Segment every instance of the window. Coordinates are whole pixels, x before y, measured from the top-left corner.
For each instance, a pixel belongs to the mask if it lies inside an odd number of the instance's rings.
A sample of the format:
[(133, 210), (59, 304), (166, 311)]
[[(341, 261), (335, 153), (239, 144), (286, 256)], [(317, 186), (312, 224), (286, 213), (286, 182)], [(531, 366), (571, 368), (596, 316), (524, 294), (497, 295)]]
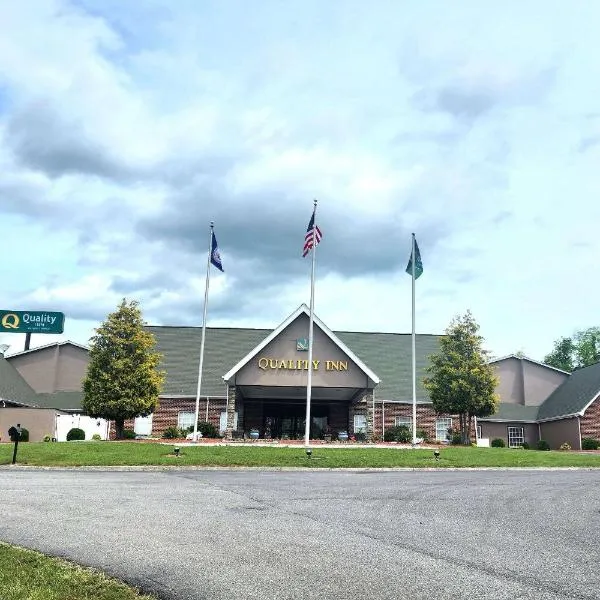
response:
[(178, 412), (178, 424), (177, 426), (181, 429), (186, 429), (194, 426), (195, 412)]
[(355, 414), (354, 417), (354, 433), (362, 432), (366, 433), (367, 425), (367, 419), (366, 415), (362, 414)]
[[(226, 432), (227, 424), (227, 412), (223, 411), (220, 415), (220, 420), (219, 429), (220, 433)], [(237, 430), (238, 426), (238, 412), (235, 412), (234, 417), (233, 431)]]
[(523, 427), (508, 427), (508, 444), (509, 448), (517, 448), (523, 445), (524, 441), (524, 431)]
[(409, 417), (396, 416), (395, 419), (394, 425), (397, 426), (405, 426), (409, 428), (412, 432), (412, 419), (413, 418)]
[(482, 437), (482, 430), (481, 425), (477, 425), (476, 431), (476, 435), (478, 439), (481, 439)]
[(448, 431), (452, 426), (452, 418), (440, 418), (436, 420), (436, 441), (446, 441), (448, 436)]

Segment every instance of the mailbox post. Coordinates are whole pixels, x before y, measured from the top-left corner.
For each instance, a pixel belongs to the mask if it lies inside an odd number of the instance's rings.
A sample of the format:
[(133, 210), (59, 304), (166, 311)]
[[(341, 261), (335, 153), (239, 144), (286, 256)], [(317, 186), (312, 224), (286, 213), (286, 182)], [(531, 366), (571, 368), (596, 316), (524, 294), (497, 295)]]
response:
[(21, 437), (22, 429), (19, 423), (15, 426), (12, 426), (8, 431), (10, 438), (14, 443), (14, 448), (12, 462), (13, 466), (16, 462), (18, 444)]

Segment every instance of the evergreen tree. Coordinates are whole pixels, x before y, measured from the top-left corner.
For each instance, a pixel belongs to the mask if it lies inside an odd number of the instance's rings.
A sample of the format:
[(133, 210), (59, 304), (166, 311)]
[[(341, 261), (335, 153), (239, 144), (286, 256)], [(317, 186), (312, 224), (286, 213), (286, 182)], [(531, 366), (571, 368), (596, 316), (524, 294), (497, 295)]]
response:
[(164, 372), (157, 371), (161, 356), (155, 350), (155, 337), (145, 329), (140, 308), (136, 301), (127, 302), (124, 298), (115, 312), (111, 313), (96, 331), (96, 335), (91, 338), (90, 360), (83, 384), (84, 397), (82, 405), (84, 412), (94, 418), (114, 419), (117, 439), (123, 439), (124, 420), (139, 416), (146, 416), (155, 411), (164, 379)]
[(478, 334), (480, 328), (468, 310), (465, 315), (457, 317), (450, 324), (440, 342), (440, 351), (430, 357), (431, 363), (427, 369), (428, 376), (424, 380), (424, 385), (431, 398), (434, 410), (439, 414), (458, 414), (462, 444), (470, 444), (471, 422), (473, 417), (489, 416), (495, 413), (498, 399), (495, 389), (498, 382), (493, 366), (489, 364), (489, 353), (482, 348), (483, 338)]

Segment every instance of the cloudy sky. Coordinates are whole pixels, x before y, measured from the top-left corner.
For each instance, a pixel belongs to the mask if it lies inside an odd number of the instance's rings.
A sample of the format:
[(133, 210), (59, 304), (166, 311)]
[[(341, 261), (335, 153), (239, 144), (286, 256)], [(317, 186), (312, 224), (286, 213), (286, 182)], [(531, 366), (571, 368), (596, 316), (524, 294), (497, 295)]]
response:
[[(600, 294), (597, 258), (600, 254), (600, 44), (597, 33), (599, 2), (488, 2), (321, 0), (143, 0), (25, 0), (0, 3), (0, 214), (2, 238), (0, 309), (63, 310), (67, 318), (64, 338), (86, 343), (97, 325), (122, 297), (139, 299), (149, 323), (201, 325), (209, 222), (213, 219), (226, 273), (212, 272), (208, 325), (274, 327), (302, 302), (309, 303), (310, 261), (300, 255), (314, 197), (319, 199), (318, 219), (324, 238), (318, 248), (315, 311), (332, 329), (410, 332), (411, 322), (411, 279), (404, 271), (410, 251), (410, 232), (416, 232), (425, 270), (417, 285), (417, 331), (440, 334), (454, 315), (471, 308), (494, 355), (520, 351), (540, 360), (557, 337), (600, 322), (595, 302)], [(15, 351), (22, 349), (24, 335), (0, 336)], [(37, 335), (32, 344), (41, 345), (57, 338)]]

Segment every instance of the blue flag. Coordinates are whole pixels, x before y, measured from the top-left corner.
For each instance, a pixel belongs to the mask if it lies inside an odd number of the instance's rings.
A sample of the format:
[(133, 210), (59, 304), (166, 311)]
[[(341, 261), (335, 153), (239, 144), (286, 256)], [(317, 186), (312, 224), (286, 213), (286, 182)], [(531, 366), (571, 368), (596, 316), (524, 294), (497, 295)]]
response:
[[(423, 267), (420, 253), (416, 239), (415, 239), (414, 243), (415, 263), (414, 272), (415, 280), (418, 279), (423, 272)], [(412, 276), (413, 272), (413, 257), (411, 251), (411, 255), (405, 272)]]
[(222, 272), (224, 272), (220, 255), (217, 242), (215, 235), (213, 230), (212, 235), (212, 245), (210, 261), (214, 266)]

